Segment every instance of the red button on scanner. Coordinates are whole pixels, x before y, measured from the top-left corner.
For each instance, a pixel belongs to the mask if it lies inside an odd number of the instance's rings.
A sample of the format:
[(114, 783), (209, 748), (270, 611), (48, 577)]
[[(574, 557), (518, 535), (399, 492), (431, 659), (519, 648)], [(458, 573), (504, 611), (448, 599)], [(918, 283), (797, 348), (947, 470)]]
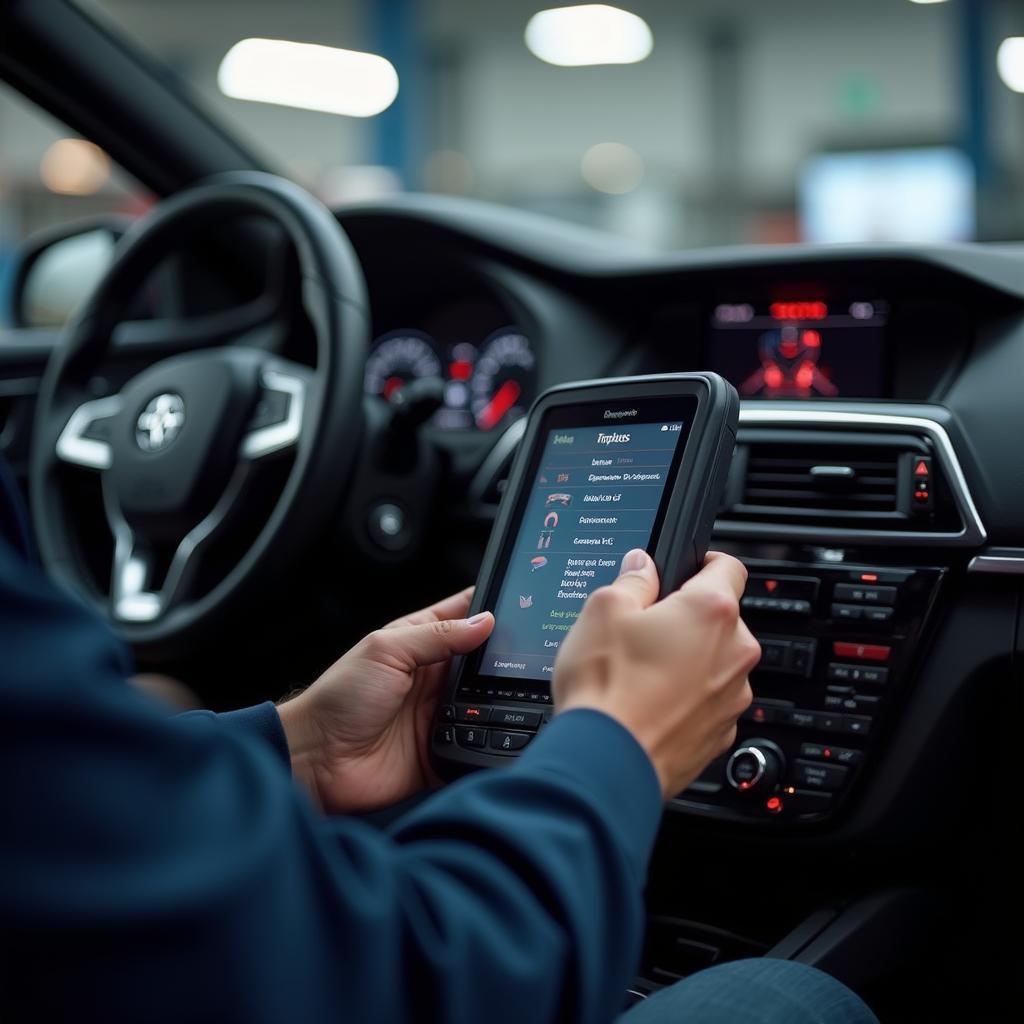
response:
[(874, 645), (835, 641), (833, 645), (833, 651), (836, 658), (866, 660), (884, 662), (889, 660), (891, 653), (891, 647), (886, 645)]

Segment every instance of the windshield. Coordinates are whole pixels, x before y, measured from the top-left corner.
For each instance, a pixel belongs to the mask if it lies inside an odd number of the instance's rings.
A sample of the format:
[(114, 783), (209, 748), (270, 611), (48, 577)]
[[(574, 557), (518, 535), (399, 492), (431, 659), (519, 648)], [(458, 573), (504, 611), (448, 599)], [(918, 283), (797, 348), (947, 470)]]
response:
[(1011, 0), (635, 0), (618, 7), (583, 5), (553, 10), (538, 2), (461, 0), (220, 0), (104, 0), (97, 6), (189, 84), (210, 111), (274, 169), (292, 176), (332, 204), (408, 190), (466, 195), (575, 220), (661, 249), (740, 243), (990, 240), (1024, 238), (1024, 4)]

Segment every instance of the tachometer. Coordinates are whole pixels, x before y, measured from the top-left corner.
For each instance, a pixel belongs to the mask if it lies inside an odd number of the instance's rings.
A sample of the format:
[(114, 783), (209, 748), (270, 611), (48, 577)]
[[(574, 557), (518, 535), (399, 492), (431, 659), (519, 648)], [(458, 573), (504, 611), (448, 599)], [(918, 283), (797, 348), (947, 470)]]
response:
[(413, 329), (401, 329), (384, 334), (374, 342), (366, 364), (364, 383), (365, 392), (388, 399), (402, 386), (410, 381), (430, 377), (442, 378), (442, 366), (432, 338), (424, 332)]
[(515, 328), (503, 328), (490, 336), (482, 345), (471, 382), (472, 412), (478, 429), (489, 431), (501, 422), (522, 416), (532, 400), (536, 381), (536, 360), (528, 338)]

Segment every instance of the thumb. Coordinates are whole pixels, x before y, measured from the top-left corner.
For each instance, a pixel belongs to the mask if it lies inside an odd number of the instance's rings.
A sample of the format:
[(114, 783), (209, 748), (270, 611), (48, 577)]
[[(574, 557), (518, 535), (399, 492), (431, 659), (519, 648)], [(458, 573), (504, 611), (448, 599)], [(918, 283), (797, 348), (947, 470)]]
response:
[(378, 634), (383, 642), (385, 638), (389, 648), (388, 655), (403, 662), (409, 670), (443, 661), (453, 655), (469, 653), (485, 641), (494, 627), (494, 616), (489, 612), (482, 612), (470, 618), (446, 619), (418, 624), (392, 627)]
[(641, 548), (630, 550), (623, 558), (620, 565), (620, 574), (612, 585), (617, 590), (626, 591), (634, 603), (640, 608), (645, 608), (656, 602), (659, 591), (659, 579), (657, 569), (651, 557)]

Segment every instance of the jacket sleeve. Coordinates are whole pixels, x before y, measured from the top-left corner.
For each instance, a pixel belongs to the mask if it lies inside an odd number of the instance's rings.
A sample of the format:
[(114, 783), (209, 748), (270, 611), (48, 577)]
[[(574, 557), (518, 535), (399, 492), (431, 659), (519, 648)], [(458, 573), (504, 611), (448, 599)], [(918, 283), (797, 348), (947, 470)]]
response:
[(258, 711), (269, 734), (214, 716), (170, 717), (125, 684), (121, 647), (97, 617), (58, 591), (0, 540), (0, 777), (5, 785), (0, 857), (0, 1019), (44, 1019), (406, 1022), (419, 1021), (609, 1021), (619, 1010), (638, 955), (642, 929), (641, 883), (661, 812), (657, 781), (647, 757), (624, 728), (596, 712), (578, 711), (557, 717), (513, 766), (461, 780), (434, 795), (384, 833), (354, 819), (323, 819), (294, 787), (274, 745), (272, 708)]

